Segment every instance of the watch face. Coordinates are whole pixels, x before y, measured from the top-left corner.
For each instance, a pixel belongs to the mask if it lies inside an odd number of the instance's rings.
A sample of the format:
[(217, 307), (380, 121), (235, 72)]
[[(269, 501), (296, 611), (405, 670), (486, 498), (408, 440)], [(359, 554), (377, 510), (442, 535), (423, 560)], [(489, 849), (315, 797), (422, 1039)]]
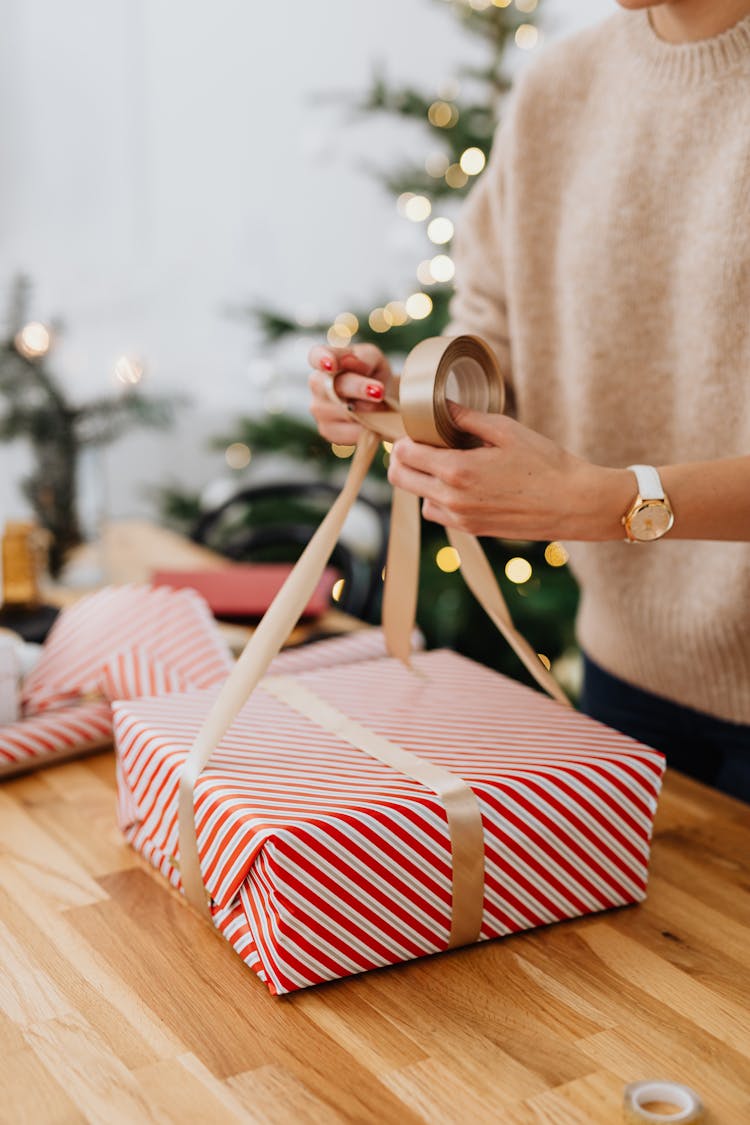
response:
[(673, 523), (673, 513), (662, 501), (656, 500), (650, 502), (646, 502), (633, 513), (629, 522), (631, 535), (638, 540), (645, 541), (658, 539), (670, 529)]

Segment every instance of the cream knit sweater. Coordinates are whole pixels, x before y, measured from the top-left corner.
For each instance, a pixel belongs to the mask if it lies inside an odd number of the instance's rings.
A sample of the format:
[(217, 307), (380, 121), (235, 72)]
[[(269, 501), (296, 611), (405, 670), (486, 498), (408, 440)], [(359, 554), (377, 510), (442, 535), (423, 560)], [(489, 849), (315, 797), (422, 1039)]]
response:
[[(523, 78), (494, 144), (489, 166), (467, 199), (455, 239), (456, 288), (449, 331), (481, 334), (496, 348), (518, 420), (593, 462), (612, 467), (697, 461), (750, 454), (750, 17), (715, 39), (675, 47), (656, 38), (645, 13), (618, 13), (598, 26), (549, 48)], [(650, 544), (570, 543), (571, 566), (583, 589), (577, 631), (584, 650), (605, 669), (639, 687), (729, 721), (750, 723), (750, 543), (666, 540)]]

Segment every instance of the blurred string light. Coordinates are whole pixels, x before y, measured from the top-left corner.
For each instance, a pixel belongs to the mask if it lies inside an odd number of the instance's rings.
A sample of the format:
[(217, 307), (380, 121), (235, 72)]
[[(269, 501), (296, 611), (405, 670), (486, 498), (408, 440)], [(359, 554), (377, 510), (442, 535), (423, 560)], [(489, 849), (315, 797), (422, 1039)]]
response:
[(563, 566), (568, 562), (569, 556), (567, 549), (560, 542), (554, 541), (549, 543), (545, 549), (544, 556), (547, 563), (553, 567), (559, 567)]
[(335, 323), (327, 330), (327, 341), (332, 346), (342, 346), (346, 347), (351, 341), (353, 335), (347, 326), (339, 323)]
[(33, 321), (24, 325), (16, 335), (14, 341), (15, 347), (19, 354), (28, 359), (38, 359), (47, 354), (51, 345), (51, 332), (43, 323)]
[(352, 338), (359, 329), (359, 321), (355, 314), (348, 312), (343, 312), (338, 315), (331, 326), (328, 330), (327, 335), (328, 342), (333, 346), (348, 346)]
[(441, 128), (451, 128), (456, 124), (459, 118), (459, 112), (457, 108), (453, 103), (441, 99), (436, 101), (431, 104), (428, 110), (428, 120), (433, 126)]
[(356, 449), (356, 445), (343, 445), (334, 443), (330, 446), (332, 451), (335, 456), (340, 459), (347, 459), (351, 457)]
[(342, 596), (345, 584), (345, 580), (341, 578), (334, 583), (331, 594), (332, 600), (338, 603)]
[(449, 218), (443, 217), (437, 217), (432, 219), (427, 228), (427, 233), (428, 237), (433, 243), (440, 244), (444, 244), (450, 241), (454, 234), (454, 224)]
[(390, 320), (387, 315), (384, 307), (376, 307), (370, 314), (368, 320), (370, 327), (374, 332), (381, 333), (387, 332), (392, 325)]
[(384, 307), (384, 314), (391, 326), (399, 326), (404, 324), (410, 319), (404, 302), (395, 300), (387, 303)]
[(436, 279), (432, 276), (431, 259), (426, 259), (419, 263), (416, 271), (416, 275), (421, 284), (426, 285), (434, 284)]
[(539, 40), (539, 33), (537, 28), (531, 24), (522, 24), (516, 29), (515, 36), (515, 43), (520, 49), (527, 50), (533, 49), (537, 44)]
[(515, 5), (518, 10), (526, 14), (534, 12), (538, 5), (538, 0), (515, 0)]
[(416, 320), (423, 319), (430, 315), (434, 304), (428, 294), (421, 292), (417, 292), (409, 296), (405, 303), (407, 312), (411, 318)]
[(225, 449), (225, 459), (227, 464), (231, 469), (239, 471), (247, 467), (250, 463), (252, 456), (251, 450), (245, 443), (239, 442), (233, 442)]
[(139, 384), (143, 377), (144, 371), (142, 363), (137, 359), (123, 355), (115, 362), (114, 369), (114, 374), (119, 381), (126, 385), (135, 386)]
[(526, 558), (518, 557), (513, 557), (506, 562), (505, 570), (505, 574), (508, 580), (518, 585), (526, 583), (531, 578), (533, 571), (531, 565)]
[(500, 8), (505, 8), (509, 7), (513, 0), (492, 0), (494, 6)]
[(398, 197), (397, 204), (398, 211), (401, 215), (414, 222), (421, 222), (428, 218), (431, 212), (432, 206), (430, 201), (426, 196), (407, 192), (402, 194)]
[(469, 6), (476, 11), (484, 11), (492, 5), (492, 0), (469, 0)]
[(454, 277), (455, 271), (455, 266), (451, 258), (447, 255), (437, 255), (431, 259), (430, 264), (431, 275), (436, 282), (448, 282)]
[(482, 150), (476, 147), (470, 147), (463, 152), (460, 158), (459, 165), (461, 170), (469, 176), (477, 175), (485, 168), (486, 158)]
[(537, 653), (538, 658), (548, 671), (551, 669), (551, 662), (548, 656), (542, 653)]
[(435, 178), (440, 178), (444, 176), (450, 164), (450, 159), (445, 153), (439, 152), (434, 152), (425, 158), (425, 169), (429, 175)]
[(442, 571), (446, 573), (452, 573), (458, 570), (461, 564), (459, 553), (453, 546), (444, 546), (437, 551), (435, 558), (436, 565)]
[(459, 163), (452, 163), (446, 171), (444, 178), (449, 187), (456, 189), (464, 187), (468, 181), (468, 175), (461, 167)]

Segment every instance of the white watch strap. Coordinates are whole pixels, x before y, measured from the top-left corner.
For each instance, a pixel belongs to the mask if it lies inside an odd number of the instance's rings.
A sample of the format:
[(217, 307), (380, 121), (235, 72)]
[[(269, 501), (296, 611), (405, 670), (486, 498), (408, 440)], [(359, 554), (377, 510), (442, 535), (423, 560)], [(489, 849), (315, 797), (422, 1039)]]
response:
[(634, 472), (637, 480), (639, 494), (643, 500), (663, 500), (665, 496), (659, 473), (655, 467), (644, 465), (631, 465), (627, 468)]

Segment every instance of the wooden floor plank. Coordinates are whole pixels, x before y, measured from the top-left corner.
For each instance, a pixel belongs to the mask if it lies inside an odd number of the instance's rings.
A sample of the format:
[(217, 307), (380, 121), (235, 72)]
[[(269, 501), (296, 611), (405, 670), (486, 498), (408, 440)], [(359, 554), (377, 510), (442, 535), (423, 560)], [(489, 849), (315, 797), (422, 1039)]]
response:
[(73, 1014), (31, 1024), (24, 1031), (24, 1038), (42, 1064), (61, 1084), (89, 1120), (114, 1125), (171, 1125), (173, 1119), (150, 1100), (138, 1084), (132, 1073), (106, 1046), (80, 1014)]
[(59, 1081), (25, 1043), (23, 1048), (3, 1056), (0, 1070), (2, 1074), (0, 1101), (0, 1125), (88, 1125), (89, 1120), (73, 1095), (66, 1091), (61, 1076)]

